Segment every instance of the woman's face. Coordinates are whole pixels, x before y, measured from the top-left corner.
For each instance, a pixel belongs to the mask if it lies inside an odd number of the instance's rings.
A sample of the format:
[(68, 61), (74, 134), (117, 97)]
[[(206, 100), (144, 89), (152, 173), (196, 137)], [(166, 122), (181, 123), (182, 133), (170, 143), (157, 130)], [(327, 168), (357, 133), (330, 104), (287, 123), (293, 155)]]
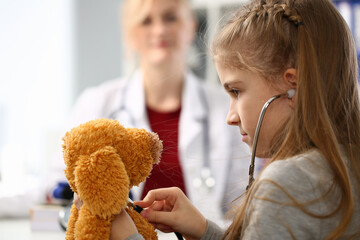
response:
[[(218, 63), (216, 65), (220, 80), (223, 86), (230, 97), (230, 105), (227, 120), (227, 124), (238, 126), (242, 136), (242, 141), (246, 143), (250, 148), (252, 150), (255, 131), (258, 119), (263, 105), (273, 96), (286, 92), (286, 90), (278, 90), (272, 87), (259, 75), (252, 72), (226, 67)], [(276, 100), (268, 107), (262, 124), (259, 136), (256, 155), (258, 157), (266, 158), (271, 157), (269, 154), (269, 150), (271, 142), (277, 132), (284, 122), (288, 119), (292, 109), (291, 99), (285, 97), (281, 97)], [(282, 81), (279, 80), (279, 89), (286, 89), (285, 83), (281, 84)]]
[(194, 20), (189, 10), (184, 6), (173, 0), (154, 0), (148, 14), (142, 22), (133, 30), (131, 38), (131, 45), (135, 51), (139, 54), (141, 64), (147, 64), (151, 66), (156, 66), (161, 64), (174, 62), (180, 64), (184, 62), (186, 52), (193, 39), (195, 24)]

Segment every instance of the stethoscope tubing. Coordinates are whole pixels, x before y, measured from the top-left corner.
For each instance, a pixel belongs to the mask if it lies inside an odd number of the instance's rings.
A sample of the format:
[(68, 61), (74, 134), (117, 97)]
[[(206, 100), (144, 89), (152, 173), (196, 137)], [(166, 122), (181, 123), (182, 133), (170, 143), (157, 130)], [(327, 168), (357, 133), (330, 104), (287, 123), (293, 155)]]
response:
[(246, 189), (247, 190), (250, 188), (254, 180), (255, 160), (257, 146), (258, 140), (259, 135), (261, 127), (266, 111), (271, 103), (275, 100), (279, 98), (285, 94), (281, 94), (272, 97), (264, 104), (259, 117), (256, 128), (254, 137), (252, 150), (251, 161), (249, 168), (249, 181), (247, 186)]

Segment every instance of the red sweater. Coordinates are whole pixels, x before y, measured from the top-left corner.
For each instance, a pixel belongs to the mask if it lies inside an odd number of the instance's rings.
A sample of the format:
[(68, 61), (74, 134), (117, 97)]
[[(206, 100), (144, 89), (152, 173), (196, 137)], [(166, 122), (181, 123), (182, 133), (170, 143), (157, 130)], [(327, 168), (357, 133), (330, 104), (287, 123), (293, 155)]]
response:
[(157, 166), (156, 164), (153, 169), (149, 178), (147, 178), (142, 194), (141, 199), (143, 199), (146, 195), (149, 190), (160, 188), (178, 186), (186, 195), (186, 190), (182, 170), (179, 159), (178, 146), (178, 132), (179, 120), (181, 108), (173, 112), (168, 112), (164, 113), (155, 111), (147, 107), (147, 111), (151, 128), (153, 132), (156, 132), (159, 136), (159, 137), (163, 142), (163, 150), (160, 162)]

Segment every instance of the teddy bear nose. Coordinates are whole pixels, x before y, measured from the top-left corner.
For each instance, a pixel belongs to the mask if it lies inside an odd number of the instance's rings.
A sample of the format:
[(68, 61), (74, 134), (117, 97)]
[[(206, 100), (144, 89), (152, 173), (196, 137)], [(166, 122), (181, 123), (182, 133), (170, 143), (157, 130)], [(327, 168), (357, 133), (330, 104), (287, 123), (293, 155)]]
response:
[(148, 134), (150, 138), (150, 142), (151, 150), (150, 148), (152, 159), (153, 157), (153, 164), (157, 164), (160, 162), (161, 154), (163, 150), (163, 146), (162, 142), (159, 138), (159, 137), (156, 133), (152, 132), (148, 132)]

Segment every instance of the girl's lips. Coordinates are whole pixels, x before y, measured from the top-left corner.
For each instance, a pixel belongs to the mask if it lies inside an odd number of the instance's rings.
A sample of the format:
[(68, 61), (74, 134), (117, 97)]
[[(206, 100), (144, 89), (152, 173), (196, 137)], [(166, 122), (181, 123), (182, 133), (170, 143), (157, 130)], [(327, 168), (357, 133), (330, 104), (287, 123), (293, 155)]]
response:
[(242, 141), (245, 142), (248, 135), (246, 134), (242, 134), (243, 138), (242, 136)]

